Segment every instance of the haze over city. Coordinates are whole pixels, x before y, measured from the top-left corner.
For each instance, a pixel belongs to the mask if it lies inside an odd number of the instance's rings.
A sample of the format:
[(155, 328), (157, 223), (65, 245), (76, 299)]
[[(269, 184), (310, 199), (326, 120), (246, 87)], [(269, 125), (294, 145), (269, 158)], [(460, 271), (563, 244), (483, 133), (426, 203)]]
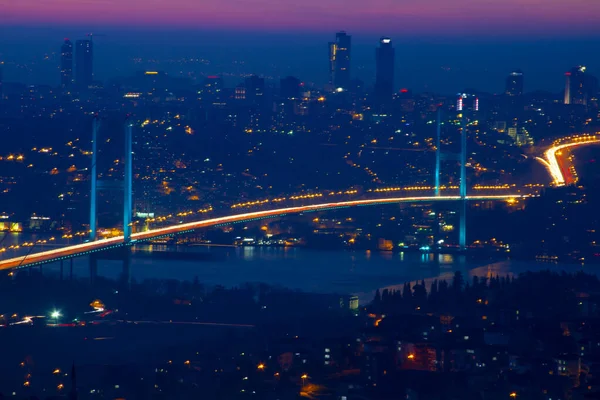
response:
[[(217, 65), (243, 61), (245, 73), (264, 72), (274, 76), (294, 75), (322, 85), (327, 80), (323, 58), (331, 29), (348, 31), (353, 34), (354, 75), (368, 83), (375, 70), (372, 48), (382, 34), (393, 37), (398, 49), (398, 84), (412, 89), (452, 93), (473, 87), (494, 93), (502, 91), (502, 86), (494, 83), (512, 69), (520, 68), (529, 73), (527, 90), (559, 91), (562, 84), (560, 74), (573, 65), (588, 65), (592, 71), (600, 64), (600, 54), (591, 50), (600, 46), (600, 30), (595, 18), (600, 12), (600, 3), (588, 0), (561, 1), (557, 0), (461, 1), (430, 0), (424, 1), (309, 1), (300, 3), (276, 1), (167, 1), (110, 0), (94, 1), (24, 1), (6, 2), (1, 6), (0, 49), (8, 60), (40, 62), (46, 55), (56, 51), (54, 38), (68, 37), (74, 40), (90, 32), (98, 33), (96, 77), (106, 79), (134, 72), (133, 58), (164, 60), (181, 57), (202, 57)], [(33, 70), (6, 67), (6, 77), (36, 83), (55, 83), (56, 77), (41, 68)], [(259, 57), (254, 49), (262, 49)]]

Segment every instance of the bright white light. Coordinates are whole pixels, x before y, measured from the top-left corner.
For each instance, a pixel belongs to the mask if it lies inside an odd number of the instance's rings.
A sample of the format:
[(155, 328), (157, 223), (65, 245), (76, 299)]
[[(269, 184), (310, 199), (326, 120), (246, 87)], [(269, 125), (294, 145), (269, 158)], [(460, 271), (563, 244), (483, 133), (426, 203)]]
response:
[(60, 311), (56, 310), (55, 310), (51, 313), (51, 317), (55, 319), (59, 318), (61, 315)]

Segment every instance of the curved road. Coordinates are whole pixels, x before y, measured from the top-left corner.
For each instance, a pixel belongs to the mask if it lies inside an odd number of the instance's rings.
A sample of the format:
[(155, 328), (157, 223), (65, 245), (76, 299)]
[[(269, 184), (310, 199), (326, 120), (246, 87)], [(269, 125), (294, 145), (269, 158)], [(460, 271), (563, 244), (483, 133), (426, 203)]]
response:
[[(132, 234), (132, 240), (128, 245), (123, 242), (123, 236), (79, 244), (8, 259), (0, 261), (0, 270), (4, 270), (16, 268), (22, 268), (70, 258), (134, 244), (137, 242), (162, 237), (191, 232), (197, 229), (247, 221), (270, 218), (291, 214), (357, 206), (370, 206), (375, 205), (408, 202), (453, 201), (460, 200), (460, 196), (422, 196), (420, 197), (402, 197), (349, 201), (311, 205), (245, 213), (203, 220), (160, 228)], [(479, 196), (468, 196), (467, 200), (501, 200), (524, 197), (521, 195), (483, 195)]]
[(553, 180), (553, 184), (557, 186), (561, 186), (565, 185), (566, 181), (558, 160), (556, 156), (560, 154), (560, 150), (583, 145), (594, 144), (600, 143), (600, 136), (594, 135), (583, 135), (581, 136), (573, 137), (570, 142), (560, 144), (556, 144), (544, 152), (545, 159), (538, 157), (537, 159), (543, 163), (547, 168)]

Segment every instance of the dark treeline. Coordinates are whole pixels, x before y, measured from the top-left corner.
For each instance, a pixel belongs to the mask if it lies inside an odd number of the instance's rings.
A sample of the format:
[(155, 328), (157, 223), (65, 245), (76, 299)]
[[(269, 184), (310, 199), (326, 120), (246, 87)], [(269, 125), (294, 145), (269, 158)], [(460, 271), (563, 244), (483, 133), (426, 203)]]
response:
[(470, 282), (465, 280), (461, 272), (457, 271), (450, 282), (443, 280), (433, 280), (428, 287), (424, 281), (415, 284), (405, 283), (403, 290), (378, 290), (370, 306), (373, 312), (390, 315), (414, 312), (451, 313), (455, 315), (472, 315), (483, 309), (497, 308), (518, 310), (523, 315), (532, 315), (549, 318), (572, 318), (582, 293), (600, 292), (600, 282), (596, 276), (580, 272), (573, 273), (544, 271), (537, 273), (528, 272), (517, 277), (505, 276), (493, 276), (489, 278), (474, 276)]

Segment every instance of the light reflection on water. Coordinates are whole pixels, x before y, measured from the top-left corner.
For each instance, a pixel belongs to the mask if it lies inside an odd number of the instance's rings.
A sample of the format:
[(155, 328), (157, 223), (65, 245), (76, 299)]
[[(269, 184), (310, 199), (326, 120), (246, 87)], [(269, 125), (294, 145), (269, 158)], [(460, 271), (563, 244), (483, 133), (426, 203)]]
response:
[[(581, 269), (581, 265), (560, 265), (522, 261), (504, 260), (471, 260), (462, 255), (442, 254), (426, 254), (407, 252), (398, 253), (369, 251), (325, 251), (297, 248), (247, 247), (198, 247), (177, 248), (177, 251), (196, 253), (201, 257), (193, 259), (177, 259), (173, 257), (142, 257), (134, 253), (131, 264), (131, 275), (134, 280), (157, 279), (168, 279), (191, 280), (196, 277), (206, 285), (236, 286), (248, 282), (258, 282), (307, 291), (325, 293), (350, 293), (359, 295), (361, 302), (370, 301), (376, 288), (401, 289), (404, 283), (425, 280), (427, 288), (433, 279), (451, 279), (455, 271), (461, 271), (466, 280), (470, 281), (474, 275), (491, 277), (497, 275), (501, 276), (548, 269), (559, 271), (564, 270), (574, 271)], [(121, 262), (112, 260), (99, 260), (99, 275), (117, 279), (121, 271)], [(73, 260), (74, 276), (88, 277), (88, 259), (84, 257)], [(175, 248), (161, 245), (145, 246), (156, 253), (167, 250), (174, 253)], [(43, 270), (56, 274), (60, 271), (59, 263), (43, 265)], [(599, 266), (584, 266), (586, 271), (598, 274)], [(69, 274), (69, 260), (63, 264), (65, 277)]]

